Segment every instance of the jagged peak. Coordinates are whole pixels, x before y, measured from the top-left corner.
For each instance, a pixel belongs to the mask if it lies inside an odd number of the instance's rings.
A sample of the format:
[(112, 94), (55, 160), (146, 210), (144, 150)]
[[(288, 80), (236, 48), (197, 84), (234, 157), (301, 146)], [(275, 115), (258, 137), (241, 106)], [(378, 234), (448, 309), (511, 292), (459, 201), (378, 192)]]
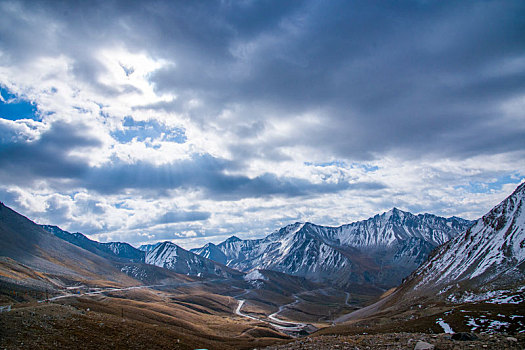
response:
[(312, 226), (316, 226), (315, 224), (308, 222), (294, 222), (296, 223), (285, 226), (284, 231), (287, 233), (293, 232), (295, 233), (299, 231), (305, 226), (307, 225)]
[(63, 231), (60, 227), (56, 225), (47, 224), (43, 224), (39, 226), (42, 226), (40, 227), (54, 229), (58, 229), (62, 231)]
[(517, 187), (513, 193), (512, 192), (511, 196), (521, 195), (521, 196), (525, 195), (525, 181), (518, 185)]
[[(452, 216), (446, 219), (450, 221), (453, 220), (454, 220), (462, 222), (473, 222), (473, 220), (470, 220), (466, 219), (456, 216)], [(424, 214), (427, 215), (434, 215), (432, 214)]]
[(305, 223), (301, 222), (297, 222), (290, 224), (286, 225), (275, 231), (274, 232), (273, 234), (277, 234), (290, 231), (295, 230), (299, 227), (301, 227), (305, 225)]
[(516, 205), (524, 200), (525, 194), (525, 181), (515, 189), (512, 194), (507, 197), (496, 206), (487, 213), (481, 219), (486, 226), (491, 222), (498, 221), (497, 227), (503, 225), (506, 221), (505, 217), (508, 217), (511, 213), (515, 211), (517, 207), (521, 206), (521, 204), (517, 206)]
[(232, 235), (232, 236), (225, 240), (223, 243), (231, 243), (241, 241), (243, 240), (234, 235)]
[[(425, 285), (436, 285), (446, 283), (450, 284), (469, 279), (469, 286), (486, 285), (486, 281), (495, 281), (498, 276), (502, 275), (511, 268), (521, 265), (525, 258), (525, 251), (522, 244), (524, 235), (524, 213), (521, 209), (523, 204), (525, 189), (525, 183), (522, 183), (507, 197), (471, 226), (464, 234), (460, 235), (442, 248), (435, 257), (430, 260), (413, 274), (413, 276), (423, 276), (415, 288)], [(476, 282), (474, 279), (481, 276)]]
[(170, 241), (162, 241), (164, 242), (160, 242), (154, 246), (156, 246), (156, 248), (163, 247), (173, 247), (180, 248), (179, 246), (174, 243)]
[(408, 215), (411, 213), (398, 209), (400, 208), (394, 207), (393, 208), (379, 215), (380, 218), (384, 219), (389, 220), (393, 217), (399, 217)]

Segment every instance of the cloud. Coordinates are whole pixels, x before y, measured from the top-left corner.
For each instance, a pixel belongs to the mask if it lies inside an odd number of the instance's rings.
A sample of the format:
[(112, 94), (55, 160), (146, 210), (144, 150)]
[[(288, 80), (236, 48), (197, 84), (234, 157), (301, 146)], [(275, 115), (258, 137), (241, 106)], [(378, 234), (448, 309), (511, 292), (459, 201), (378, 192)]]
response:
[(74, 125), (61, 122), (56, 122), (47, 130), (41, 133), (39, 137), (33, 140), (11, 137), (7, 135), (13, 135), (16, 127), (15, 123), (1, 122), (0, 127), (0, 139), (5, 140), (0, 145), (0, 175), (5, 183), (20, 184), (24, 183), (28, 184), (37, 179), (57, 179), (62, 178), (66, 179), (82, 177), (89, 168), (87, 163), (82, 158), (72, 155), (70, 151), (85, 148), (93, 148), (101, 145), (101, 141), (84, 133), (82, 124)]
[(275, 195), (289, 197), (293, 197), (336, 192), (349, 189), (356, 189), (373, 191), (382, 189), (387, 186), (378, 182), (365, 182), (351, 183), (347, 182), (329, 183), (314, 183), (305, 179), (289, 177), (281, 177), (268, 173), (252, 178), (242, 175), (236, 175), (227, 173), (237, 168), (235, 163), (207, 155), (194, 155), (189, 159), (177, 161), (166, 164), (156, 165), (146, 162), (138, 162), (130, 164), (119, 162), (114, 162), (105, 166), (90, 169), (86, 177), (79, 179), (79, 184), (102, 193), (117, 193), (129, 189), (153, 190), (162, 193), (166, 191), (180, 188), (188, 190), (202, 190), (207, 198), (218, 200), (233, 200), (251, 197), (263, 197)]
[(192, 211), (176, 210), (172, 210), (159, 215), (154, 218), (148, 218), (148, 220), (144, 222), (139, 222), (129, 227), (130, 230), (145, 229), (145, 228), (156, 227), (156, 231), (158, 232), (159, 228), (157, 225), (161, 225), (165, 226), (170, 224), (179, 223), (183, 223), (200, 221), (204, 221), (210, 218), (211, 213), (202, 211)]
[[(115, 1), (92, 6), (64, 3), (49, 3), (32, 6), (23, 2), (4, 3), (3, 10), (10, 19), (3, 26), (3, 32), (11, 34), (5, 43), (9, 53), (7, 62), (23, 62), (33, 56), (65, 55), (70, 58), (75, 78), (108, 95), (126, 94), (126, 89), (104, 83), (99, 78), (109, 70), (97, 56), (102, 48), (119, 41), (132, 52), (147, 51), (150, 55), (172, 63), (151, 72), (149, 78), (158, 93), (166, 93), (178, 97), (170, 102), (154, 102), (150, 107), (186, 114), (193, 125), (214, 133), (231, 135), (230, 140), (222, 140), (235, 157), (250, 159), (265, 157), (280, 160), (278, 147), (306, 146), (345, 158), (372, 160), (386, 153), (406, 154), (411, 157), (468, 157), (474, 154), (493, 154), (521, 149), (524, 126), (507, 123), (500, 106), (511, 98), (525, 95), (524, 67), (511, 62), (523, 60), (525, 48), (522, 38), (524, 5), (520, 1), (493, 2), (374, 4), (367, 2), (332, 2), (328, 4), (311, 1), (277, 4), (210, 2), (205, 5), (184, 2), (126, 3)], [(270, 116), (289, 120), (314, 110), (323, 118), (320, 125), (298, 125), (295, 134), (278, 139), (276, 144), (263, 138), (257, 146), (242, 148), (234, 141), (246, 135), (244, 124), (268, 122)], [(233, 112), (226, 122), (219, 120), (225, 111)], [(133, 76), (122, 70), (123, 62), (115, 62), (123, 76)], [(45, 31), (36, 28), (44, 23), (50, 23)], [(208, 126), (210, 118), (220, 122)], [(492, 138), (487, 143), (480, 135)]]
[[(6, 202), (46, 222), (57, 220), (75, 230), (125, 240), (126, 235), (136, 242), (152, 237), (185, 240), (173, 234), (195, 233), (194, 243), (207, 236), (260, 235), (297, 219), (333, 225), (369, 217), (392, 206), (447, 215), (479, 216), (504, 197), (525, 175), (525, 124), (522, 113), (525, 107), (525, 4), (521, 1), (494, 1), (374, 3), (369, 1), (210, 2), (160, 1), (33, 2), (12, 0), (0, 2), (0, 79), (2, 97), (0, 115), (0, 194)], [(4, 103), (11, 98), (19, 107)]]
[[(525, 71), (523, 66), (511, 74), (497, 74), (499, 67), (511, 58), (523, 57), (524, 45), (520, 37), (524, 24), (516, 13), (524, 13), (524, 8), (516, 2), (508, 3), (501, 7), (494, 2), (438, 5), (432, 3), (377, 6), (361, 2), (354, 3), (334, 2), (328, 5), (308, 2), (272, 27), (244, 38), (230, 37), (230, 43), (244, 54), (240, 56), (215, 56), (221, 67), (192, 59), (156, 72), (152, 78), (160, 91), (177, 91), (204, 100), (207, 112), (200, 115), (219, 114), (234, 104), (246, 104), (256, 111), (244, 111), (230, 118), (233, 122), (221, 127), (235, 134), (231, 126), (258, 115), (278, 114), (280, 118), (291, 118), (313, 109), (319, 112), (324, 121), (319, 125), (298, 125), (293, 135), (276, 143), (263, 143), (268, 148), (283, 146), (311, 145), (342, 157), (370, 160), (388, 152), (407, 153), (412, 157), (443, 156), (465, 157), (479, 153), (491, 154), (521, 149), (524, 144), (517, 139), (524, 133), (524, 127), (496, 121), (505, 118), (500, 109), (501, 103), (514, 96), (523, 96), (525, 85), (520, 77)], [(240, 157), (246, 156), (232, 145), (232, 150)], [(492, 137), (492, 141), (488, 143), (479, 135)], [(205, 75), (207, 79), (193, 79)]]
[[(332, 193), (347, 189), (376, 190), (386, 187), (379, 183), (353, 183), (346, 182), (330, 183), (313, 183), (305, 179), (289, 177), (281, 177), (268, 173), (252, 178), (242, 175), (230, 174), (239, 168), (235, 162), (219, 159), (207, 154), (201, 155), (193, 154), (190, 158), (157, 165), (147, 161), (140, 161), (128, 163), (119, 159), (114, 159), (99, 166), (91, 166), (87, 160), (71, 155), (71, 152), (80, 149), (101, 147), (101, 141), (86, 133), (87, 126), (55, 122), (34, 140), (18, 140), (2, 143), (0, 150), (0, 172), (5, 184), (15, 184), (28, 183), (38, 180), (68, 180), (67, 184), (58, 184), (70, 188), (84, 188), (106, 194), (113, 194), (128, 190), (151, 190), (160, 193), (180, 188), (190, 190), (203, 190), (208, 197), (220, 200), (277, 195), (293, 197), (324, 193)], [(3, 123), (4, 128), (0, 130), (0, 135), (8, 135), (13, 132), (15, 122)]]

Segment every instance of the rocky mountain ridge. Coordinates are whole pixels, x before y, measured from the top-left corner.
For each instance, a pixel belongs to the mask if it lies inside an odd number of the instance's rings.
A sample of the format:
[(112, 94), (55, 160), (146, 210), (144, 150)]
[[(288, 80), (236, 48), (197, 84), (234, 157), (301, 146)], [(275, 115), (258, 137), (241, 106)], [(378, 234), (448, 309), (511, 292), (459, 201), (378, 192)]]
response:
[(441, 247), (428, 261), (412, 274), (411, 278), (415, 284), (414, 289), (440, 289), (451, 294), (454, 290), (477, 289), (484, 291), (506, 288), (515, 286), (517, 281), (525, 282), (525, 183), (523, 183), (508, 197), (481, 218), (463, 234), (457, 237)]
[(200, 248), (189, 250), (195, 253), (242, 271), (257, 269), (273, 270), (321, 282), (330, 281), (342, 286), (352, 284), (373, 285), (385, 288), (394, 286), (421, 264), (428, 256), (433, 249), (466, 230), (473, 222), (456, 217), (444, 218), (429, 214), (416, 215), (394, 208), (389, 211), (366, 220), (336, 227), (321, 226), (310, 223), (295, 223), (284, 227), (261, 239), (249, 240), (242, 240), (234, 236), (217, 245), (210, 243)]
[(73, 233), (63, 230), (57, 226), (51, 225), (39, 225), (45, 230), (64, 240), (98, 255), (115, 260), (121, 261), (138, 262), (144, 262), (146, 254), (127, 243), (121, 242), (115, 242), (103, 243), (92, 240), (86, 237), (86, 236), (79, 232)]
[[(160, 267), (182, 274), (191, 276), (208, 277), (234, 277), (239, 278), (243, 274), (226, 267), (221, 264), (190, 252), (171, 242), (162, 242), (150, 245), (142, 246), (138, 249), (127, 243), (119, 242), (115, 242), (101, 243), (90, 239), (81, 233), (70, 233), (52, 225), (41, 225), (42, 228), (60, 238), (73, 244), (105, 258), (121, 263), (143, 263)], [(123, 267), (125, 272), (134, 271), (138, 268), (136, 267)]]

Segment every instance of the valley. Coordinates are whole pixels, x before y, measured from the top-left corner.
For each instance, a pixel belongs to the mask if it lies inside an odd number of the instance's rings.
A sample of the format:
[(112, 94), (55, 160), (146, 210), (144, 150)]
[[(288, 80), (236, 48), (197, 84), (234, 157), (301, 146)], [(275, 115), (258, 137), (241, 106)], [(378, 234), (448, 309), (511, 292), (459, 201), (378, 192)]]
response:
[[(113, 331), (114, 326), (124, 333), (129, 328), (148, 326), (140, 331), (145, 338), (150, 331), (163, 332), (169, 329), (165, 340), (156, 345), (166, 344), (170, 338), (182, 345), (175, 348), (199, 348), (206, 347), (224, 349), (251, 348), (255, 346), (264, 346), (311, 333), (317, 329), (313, 325), (285, 320), (276, 314), (284, 310), (290, 303), (278, 307), (274, 304), (277, 300), (255, 290), (246, 289), (243, 293), (239, 293), (244, 286), (231, 286), (228, 281), (210, 280), (189, 282), (170, 285), (138, 286), (119, 288), (90, 288), (83, 292), (52, 296), (45, 300), (23, 301), (12, 303), (10, 311), (0, 312), (0, 322), (2, 326), (2, 346), (12, 347), (16, 348), (16, 341), (20, 339), (20, 335), (12, 335), (5, 331), (14, 327), (20, 331), (33, 333), (36, 323), (46, 333), (35, 332), (35, 337), (44, 343), (33, 343), (40, 346), (51, 340), (45, 337), (53, 337), (53, 342), (61, 347), (67, 346), (67, 341), (54, 339), (64, 332), (70, 337), (69, 330), (65, 331), (64, 322), (76, 324), (82, 329), (87, 328), (91, 322), (98, 322), (97, 328), (102, 334)], [(23, 315), (31, 315), (29, 324), (17, 319)], [(92, 347), (100, 346), (99, 342), (91, 340)], [(318, 321), (317, 327), (326, 326), (326, 322)], [(344, 299), (345, 294), (341, 293), (336, 298)], [(284, 303), (289, 300), (285, 297), (281, 297)], [(326, 315), (320, 314), (315, 318), (322, 318)], [(137, 348), (145, 343), (137, 342)]]
[(0, 350), (124, 350), (128, 349), (239, 350), (418, 350), (525, 349), (525, 0), (442, 1), (432, 0), (376, 1), (265, 0), (151, 1), (107, 0), (0, 0)]
[[(259, 240), (243, 240), (233, 237), (220, 244), (188, 251), (170, 242), (163, 242), (138, 249), (121, 242), (97, 243), (78, 233), (72, 234), (53, 226), (40, 226), (3, 205), (0, 209), (0, 321), (0, 347), (9, 349), (26, 348), (66, 348), (72, 346), (88, 349), (103, 348), (243, 349), (264, 348), (272, 349), (297, 348), (321, 349), (333, 347), (353, 349), (360, 344), (380, 349), (414, 347), (418, 341), (436, 344), (442, 349), (489, 345), (493, 348), (520, 348), (525, 342), (524, 262), (523, 258), (525, 185), (521, 184), (514, 193), (479, 220), (471, 222), (456, 218), (448, 219), (428, 215), (415, 215), (395, 209), (365, 221), (334, 228), (305, 224), (291, 224)], [(469, 338), (459, 343), (455, 336)], [(455, 265), (461, 259), (461, 270)]]

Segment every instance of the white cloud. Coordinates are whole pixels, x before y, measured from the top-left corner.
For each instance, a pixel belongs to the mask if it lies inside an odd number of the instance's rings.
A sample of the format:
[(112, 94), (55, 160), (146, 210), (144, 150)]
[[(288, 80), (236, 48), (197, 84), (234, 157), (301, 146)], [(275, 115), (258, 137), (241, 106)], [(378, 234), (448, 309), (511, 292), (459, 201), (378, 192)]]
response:
[[(503, 199), (525, 176), (523, 93), (517, 80), (525, 70), (518, 54), (522, 41), (511, 41), (520, 27), (511, 20), (517, 10), (504, 7), (495, 12), (491, 4), (479, 5), (478, 12), (470, 11), (470, 5), (445, 5), (442, 11), (433, 11), (432, 4), (421, 19), (399, 9), (403, 23), (391, 23), (391, 13), (365, 5), (357, 11), (351, 5), (279, 4), (261, 19), (257, 4), (230, 4), (215, 21), (196, 21), (192, 18), (208, 18), (211, 8), (184, 3), (196, 17), (183, 18), (168, 2), (158, 4), (164, 11), (152, 10), (148, 3), (130, 5), (123, 17), (117, 3), (110, 3), (102, 15), (90, 7), (69, 8), (67, 3), (35, 6), (13, 1), (0, 4), (0, 12), (5, 20), (0, 29), (6, 47), (0, 50), (0, 84), (12, 93), (36, 103), (40, 120), (0, 120), (0, 150), (4, 156), (0, 192), (14, 208), (37, 221), (61, 225), (65, 229), (84, 232), (102, 240), (124, 240), (136, 244), (169, 239), (188, 247), (210, 240), (217, 242), (233, 234), (246, 238), (260, 236), (296, 220), (335, 226), (368, 217), (395, 206), (412, 211), (477, 218)], [(384, 21), (366, 25), (352, 18), (355, 13), (369, 14)], [(153, 132), (134, 136), (126, 122), (130, 120)], [(450, 30), (459, 33), (457, 38), (441, 37)], [(488, 37), (487, 17), (494, 25)], [(67, 9), (71, 15), (65, 18), (59, 14)], [(424, 40), (412, 34), (425, 32)]]

